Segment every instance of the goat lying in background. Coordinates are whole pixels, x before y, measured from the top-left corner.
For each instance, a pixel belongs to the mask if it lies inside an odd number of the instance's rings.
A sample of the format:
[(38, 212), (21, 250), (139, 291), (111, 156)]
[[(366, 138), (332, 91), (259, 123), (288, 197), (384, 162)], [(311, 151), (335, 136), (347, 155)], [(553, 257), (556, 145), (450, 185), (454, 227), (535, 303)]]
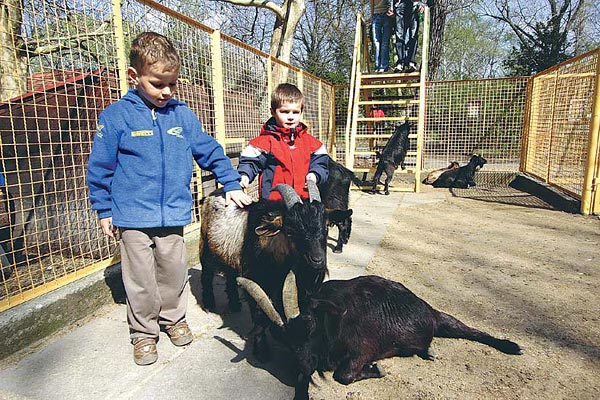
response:
[(472, 186), (476, 186), (474, 179), (474, 175), (476, 171), (484, 166), (487, 162), (487, 160), (478, 154), (474, 154), (467, 165), (462, 166), (459, 168), (444, 172), (440, 176), (432, 185), (434, 188), (459, 188), (466, 189)]
[(408, 121), (400, 125), (397, 126), (394, 133), (385, 146), (380, 155), (378, 152), (379, 160), (372, 182), (373, 184), (372, 193), (377, 193), (377, 186), (380, 182), (381, 176), (385, 171), (386, 179), (384, 183), (384, 194), (389, 196), (389, 184), (393, 177), (394, 172), (399, 166), (403, 169), (405, 169), (404, 161), (409, 147), (409, 139), (410, 125)]
[(422, 182), (422, 183), (432, 185), (444, 172), (449, 171), (460, 168), (459, 162), (453, 161), (446, 167), (431, 171)]
[(511, 341), (494, 337), (485, 332), (469, 327), (451, 315), (436, 310), (400, 283), (375, 276), (363, 276), (349, 280), (332, 280), (324, 282), (322, 288), (303, 302), (301, 312), (298, 304), (294, 274), (290, 272), (286, 278), (283, 288), (283, 303), (286, 322), (280, 316), (261, 287), (246, 278), (238, 278), (238, 282), (252, 297), (265, 313), (279, 328), (283, 340), (292, 350), (296, 359), (299, 374), (295, 389), (295, 399), (308, 399), (308, 388), (313, 372), (334, 371), (333, 378), (338, 382), (346, 385), (358, 380), (383, 377), (386, 373), (376, 364), (377, 360), (394, 356), (407, 356), (416, 355), (424, 359), (433, 360), (429, 350), (433, 337), (459, 338), (480, 342), (507, 354), (521, 354), (521, 346)]

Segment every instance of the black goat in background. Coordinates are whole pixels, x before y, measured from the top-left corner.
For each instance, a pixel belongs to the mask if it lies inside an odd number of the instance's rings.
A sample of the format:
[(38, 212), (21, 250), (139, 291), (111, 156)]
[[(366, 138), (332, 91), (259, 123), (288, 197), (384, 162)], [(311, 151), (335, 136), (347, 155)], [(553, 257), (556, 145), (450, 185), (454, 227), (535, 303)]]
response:
[(473, 154), (468, 164), (460, 167), (460, 168), (447, 171), (441, 174), (437, 180), (431, 185), (436, 188), (457, 188), (466, 189), (472, 186), (476, 186), (474, 179), (475, 172), (486, 164), (488, 160), (477, 154)]
[(348, 210), (349, 214), (346, 218), (339, 220), (329, 220), (329, 224), (337, 226), (338, 232), (338, 237), (333, 252), (336, 253), (341, 253), (344, 244), (347, 244), (350, 237), (352, 225), (352, 211), (349, 207), (349, 196), (351, 182), (360, 187), (363, 183), (360, 179), (355, 176), (353, 172), (329, 157), (329, 176), (327, 182), (319, 187), (326, 209)]
[(372, 193), (377, 193), (377, 186), (380, 182), (381, 176), (385, 171), (386, 177), (384, 184), (384, 194), (389, 196), (389, 185), (393, 177), (394, 172), (399, 166), (403, 169), (405, 169), (404, 161), (409, 147), (409, 141), (410, 125), (408, 121), (400, 125), (396, 126), (394, 133), (387, 143), (382, 152), (378, 153), (379, 161), (373, 179)]

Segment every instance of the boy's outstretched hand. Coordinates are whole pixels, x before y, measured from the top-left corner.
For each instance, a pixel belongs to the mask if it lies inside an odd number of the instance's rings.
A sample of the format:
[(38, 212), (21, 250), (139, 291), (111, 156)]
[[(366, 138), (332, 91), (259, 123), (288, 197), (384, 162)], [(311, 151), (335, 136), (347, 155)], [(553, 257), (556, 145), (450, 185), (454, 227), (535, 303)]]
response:
[(225, 204), (228, 205), (230, 204), (230, 201), (233, 201), (238, 207), (243, 208), (244, 206), (252, 204), (253, 201), (251, 197), (241, 190), (234, 190), (232, 191), (226, 192), (226, 199)]
[(112, 222), (112, 217), (110, 217), (106, 218), (100, 219), (100, 225), (103, 232), (106, 236), (111, 238), (115, 238), (115, 233), (117, 232), (118, 228), (113, 225)]
[(316, 185), (317, 181), (317, 177), (316, 176), (313, 172), (309, 172), (306, 176), (306, 180), (307, 182), (310, 181), (314, 182)]

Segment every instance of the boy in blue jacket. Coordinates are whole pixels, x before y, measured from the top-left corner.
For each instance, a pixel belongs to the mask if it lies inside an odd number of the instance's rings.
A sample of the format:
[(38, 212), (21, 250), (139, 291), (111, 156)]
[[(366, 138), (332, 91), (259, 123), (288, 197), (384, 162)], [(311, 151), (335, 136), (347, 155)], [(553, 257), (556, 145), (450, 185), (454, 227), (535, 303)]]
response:
[(223, 186), (228, 204), (232, 200), (239, 208), (250, 204), (253, 200), (241, 190), (240, 176), (232, 166), (222, 147), (205, 131), (197, 117), (186, 104), (175, 99), (181, 61), (176, 49), (166, 37), (152, 32), (143, 32), (132, 42), (128, 72), (129, 83), (136, 87), (101, 113), (89, 160), (87, 177), (92, 207), (98, 214), (103, 234), (114, 239), (117, 229), (121, 237), (120, 243), (122, 276), (127, 298), (127, 313), (131, 341), (134, 347), (134, 361), (139, 365), (149, 365), (157, 360), (156, 343), (160, 330), (164, 330), (174, 345), (185, 346), (194, 338), (185, 319), (187, 306), (187, 257), (183, 234), (184, 225), (191, 223), (192, 196), (190, 186), (194, 159), (201, 168), (212, 172)]

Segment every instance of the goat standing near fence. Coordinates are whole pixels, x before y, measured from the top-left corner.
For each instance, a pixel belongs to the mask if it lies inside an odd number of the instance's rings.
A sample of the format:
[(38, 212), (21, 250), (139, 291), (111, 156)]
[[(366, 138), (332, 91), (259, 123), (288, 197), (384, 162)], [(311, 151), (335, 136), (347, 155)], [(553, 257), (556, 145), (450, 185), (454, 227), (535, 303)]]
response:
[(403, 169), (405, 169), (404, 161), (409, 147), (409, 139), (410, 125), (408, 121), (403, 124), (397, 126), (393, 134), (380, 154), (378, 152), (379, 161), (373, 179), (372, 193), (377, 193), (377, 185), (379, 185), (381, 176), (385, 171), (386, 179), (384, 183), (384, 194), (389, 196), (389, 185), (393, 177), (395, 171), (399, 166)]

